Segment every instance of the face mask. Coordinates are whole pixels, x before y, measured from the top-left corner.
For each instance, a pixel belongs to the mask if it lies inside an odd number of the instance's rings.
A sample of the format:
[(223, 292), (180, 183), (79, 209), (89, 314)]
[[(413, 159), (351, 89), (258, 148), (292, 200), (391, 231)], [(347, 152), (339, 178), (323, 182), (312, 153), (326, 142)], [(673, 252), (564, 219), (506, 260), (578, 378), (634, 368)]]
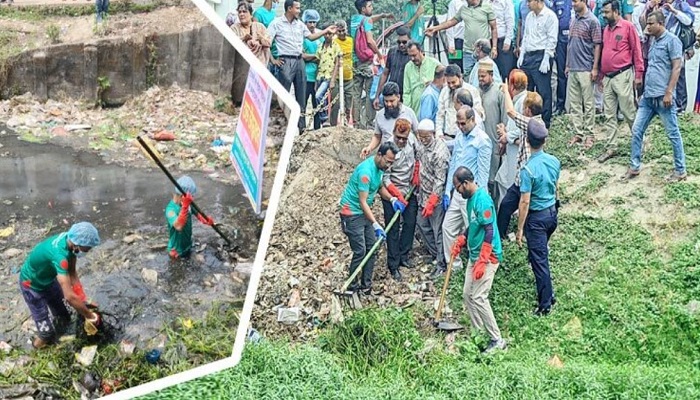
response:
[(74, 254), (76, 258), (82, 258), (87, 254), (84, 252), (78, 251), (74, 251), (73, 254)]
[(279, 3), (277, 2), (273, 2), (272, 5), (272, 9), (270, 10), (275, 11), (276, 11), (277, 8)]

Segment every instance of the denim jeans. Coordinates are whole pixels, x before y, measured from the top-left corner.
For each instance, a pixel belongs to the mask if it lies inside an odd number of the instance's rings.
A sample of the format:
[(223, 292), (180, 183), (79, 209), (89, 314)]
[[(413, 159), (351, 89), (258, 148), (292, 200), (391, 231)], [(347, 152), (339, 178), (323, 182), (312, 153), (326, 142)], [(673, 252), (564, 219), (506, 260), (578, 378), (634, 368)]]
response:
[(104, 14), (108, 14), (109, 0), (96, 0), (96, 11), (98, 22), (102, 22), (101, 21), (104, 16)]
[(649, 98), (643, 96), (639, 103), (639, 105), (632, 129), (632, 135), (630, 169), (637, 171), (641, 168), (641, 161), (643, 141), (645, 133), (651, 121), (656, 114), (660, 117), (672, 146), (674, 159), (674, 166), (676, 173), (681, 174), (686, 173), (686, 166), (685, 157), (682, 139), (678, 124), (675, 102), (668, 108), (663, 106), (663, 97)]

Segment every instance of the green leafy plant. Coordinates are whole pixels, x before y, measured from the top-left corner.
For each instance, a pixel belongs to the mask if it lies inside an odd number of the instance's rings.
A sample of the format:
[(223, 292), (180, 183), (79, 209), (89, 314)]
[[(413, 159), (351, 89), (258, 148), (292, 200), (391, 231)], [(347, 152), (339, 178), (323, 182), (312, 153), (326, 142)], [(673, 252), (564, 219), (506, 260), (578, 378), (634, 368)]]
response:
[(52, 44), (55, 44), (60, 42), (60, 29), (57, 25), (53, 24), (50, 24), (47, 28), (46, 33)]

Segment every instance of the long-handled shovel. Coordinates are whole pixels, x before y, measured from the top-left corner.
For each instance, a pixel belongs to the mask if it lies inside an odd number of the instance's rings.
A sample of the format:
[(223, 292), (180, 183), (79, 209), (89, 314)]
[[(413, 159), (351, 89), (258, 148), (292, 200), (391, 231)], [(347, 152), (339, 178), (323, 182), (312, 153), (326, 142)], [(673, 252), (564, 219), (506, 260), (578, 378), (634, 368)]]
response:
[[(162, 163), (159, 158), (141, 136), (137, 136), (137, 140), (142, 147), (147, 153), (150, 157), (160, 168), (178, 190), (178, 191), (184, 195), (185, 193), (184, 191), (164, 165)], [(212, 227), (216, 232), (219, 236), (225, 240), (230, 250), (235, 250), (235, 247), (232, 242), (216, 225), (212, 225)], [(207, 218), (207, 215), (203, 213), (201, 209), (193, 201), (191, 205), (197, 213), (201, 215), (205, 218)]]
[(441, 331), (450, 332), (456, 331), (464, 329), (461, 325), (452, 322), (441, 320), (441, 316), (449, 283), (451, 275), (452, 270), (452, 266), (456, 255), (451, 254), (449, 262), (447, 269), (439, 303), (434, 319), (433, 323), (436, 329)]
[[(358, 309), (362, 307), (357, 292), (347, 290), (350, 285), (357, 277), (369, 260), (385, 240), (384, 238), (379, 238), (375, 243), (355, 270), (351, 275), (344, 283), (340, 289), (333, 292), (336, 300), (354, 309)], [(385, 229), (385, 233), (388, 233), (398, 219), (401, 213), (396, 212)], [(406, 200), (409, 200), (416, 186), (412, 186), (405, 197)]]

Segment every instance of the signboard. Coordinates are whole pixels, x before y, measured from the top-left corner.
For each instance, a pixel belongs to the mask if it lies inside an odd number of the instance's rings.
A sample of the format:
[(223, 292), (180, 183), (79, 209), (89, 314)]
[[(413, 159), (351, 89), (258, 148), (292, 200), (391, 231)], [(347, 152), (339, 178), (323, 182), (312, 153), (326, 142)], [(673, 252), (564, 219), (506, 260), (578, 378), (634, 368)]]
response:
[(232, 162), (240, 178), (253, 207), (257, 214), (261, 214), (262, 200), (262, 188), (264, 157), (267, 130), (269, 122), (269, 113), (272, 95), (272, 90), (262, 78), (251, 67), (249, 71), (237, 125), (235, 131), (230, 156)]

